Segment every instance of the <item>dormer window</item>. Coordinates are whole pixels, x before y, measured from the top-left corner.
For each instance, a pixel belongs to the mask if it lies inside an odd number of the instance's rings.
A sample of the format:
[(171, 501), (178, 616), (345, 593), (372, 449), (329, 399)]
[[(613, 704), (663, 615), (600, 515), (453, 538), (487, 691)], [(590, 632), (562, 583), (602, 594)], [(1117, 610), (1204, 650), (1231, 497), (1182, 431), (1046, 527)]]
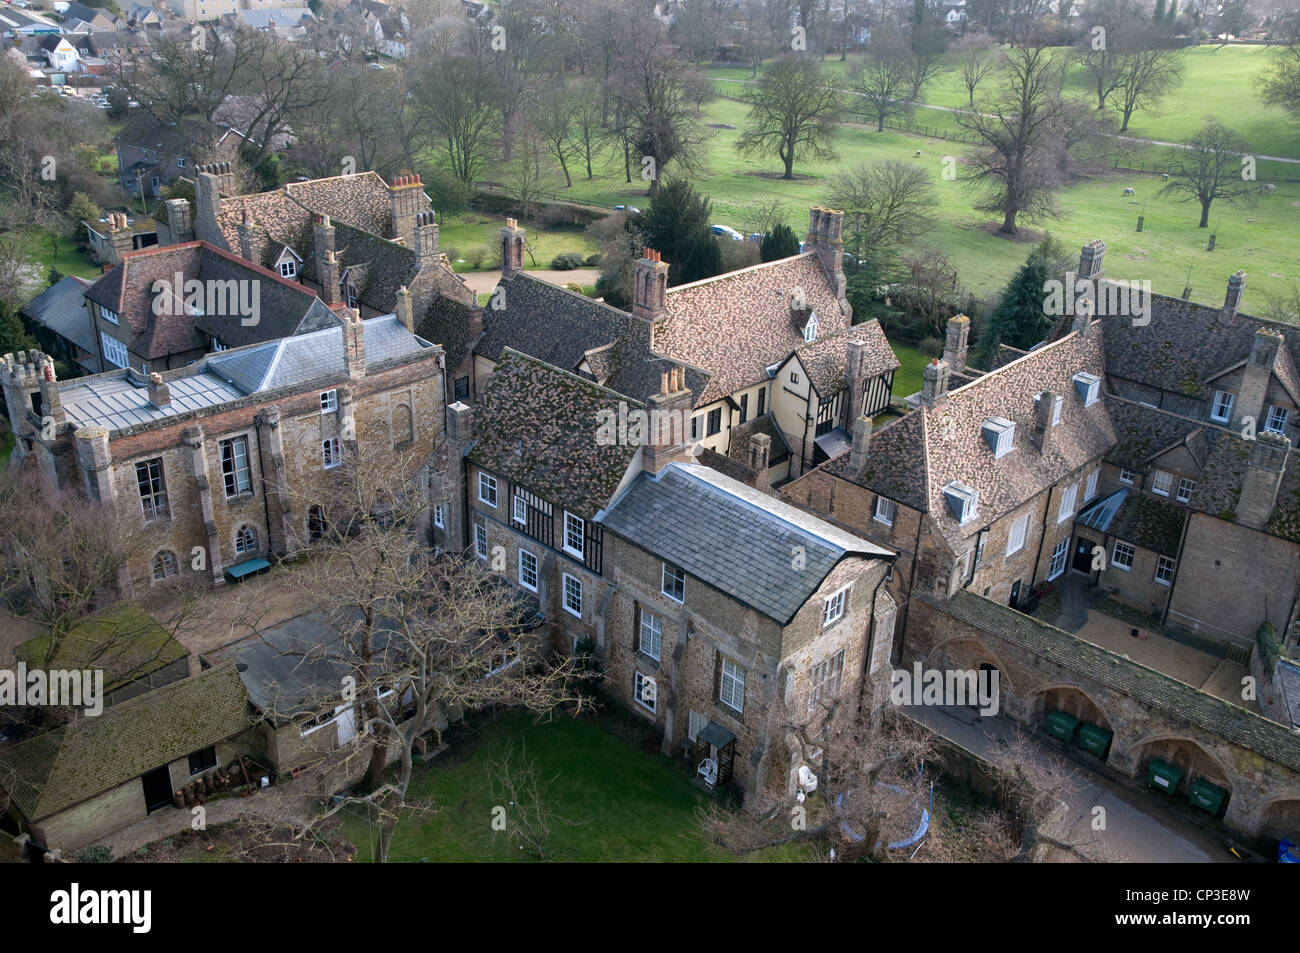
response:
[(1000, 458), (1014, 449), (1015, 423), (1005, 418), (993, 417), (985, 421), (982, 428), (982, 432), (996, 458)]
[(1100, 379), (1097, 375), (1085, 372), (1081, 372), (1074, 375), (1072, 379), (1085, 406), (1090, 406), (1098, 400)]
[(297, 263), (292, 259), (286, 259), (279, 262), (279, 272), (282, 277), (287, 278), (294, 278), (297, 274)]
[(816, 341), (818, 321), (815, 311), (810, 313), (810, 315), (803, 329), (803, 337), (806, 342), (811, 342)]
[[(1063, 396), (1058, 394), (1055, 398), (1055, 402), (1053, 410), (1052, 421), (1053, 426), (1060, 424), (1063, 405)], [(1042, 391), (1034, 395), (1035, 406), (1037, 407), (1042, 395)]]
[(964, 525), (976, 517), (978, 508), (978, 490), (954, 480), (943, 488), (943, 492), (952, 516)]

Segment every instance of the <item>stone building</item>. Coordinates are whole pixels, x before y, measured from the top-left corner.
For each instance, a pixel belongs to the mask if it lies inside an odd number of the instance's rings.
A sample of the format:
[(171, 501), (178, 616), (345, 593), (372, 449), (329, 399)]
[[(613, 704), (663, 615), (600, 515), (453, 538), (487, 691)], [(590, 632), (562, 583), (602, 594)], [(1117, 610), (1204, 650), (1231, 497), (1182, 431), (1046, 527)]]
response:
[(185, 368), (146, 376), (131, 368), (58, 383), (50, 358), (38, 352), (5, 356), (0, 372), (10, 418), (16, 422), (18, 464), (37, 467), (52, 486), (83, 486), (94, 499), (134, 510), (156, 532), (156, 545), (143, 563), (125, 567), (126, 583), (147, 584), (194, 573), (215, 585), (254, 561), (274, 559), (306, 544), (319, 532), (324, 515), (315, 506), (305, 513), (292, 495), (324, 491), (331, 471), (356, 447), (410, 450), (418, 460), (428, 459), (443, 438), (444, 412), (441, 349), (417, 337), (393, 314), (362, 321), (354, 310), (344, 325), (209, 355)]

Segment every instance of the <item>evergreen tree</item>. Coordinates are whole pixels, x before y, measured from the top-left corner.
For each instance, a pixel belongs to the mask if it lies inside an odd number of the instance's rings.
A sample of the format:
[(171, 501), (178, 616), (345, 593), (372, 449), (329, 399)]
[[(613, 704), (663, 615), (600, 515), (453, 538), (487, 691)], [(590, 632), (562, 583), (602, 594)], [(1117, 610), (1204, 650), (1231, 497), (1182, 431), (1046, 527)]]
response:
[(1054, 274), (1042, 255), (1036, 255), (1036, 248), (1010, 281), (1002, 293), (999, 303), (990, 318), (985, 338), (985, 356), (991, 358), (999, 342), (1025, 351), (1042, 340), (1054, 323), (1054, 318), (1044, 312), (1045, 294), (1044, 285)]
[(799, 254), (799, 239), (792, 229), (784, 223), (778, 223), (772, 229), (762, 240), (760, 247), (760, 253), (761, 261), (766, 263)]
[(722, 272), (721, 253), (710, 226), (712, 212), (710, 200), (700, 195), (687, 180), (675, 180), (659, 189), (653, 198), (648, 209), (629, 220), (643, 233), (647, 246), (660, 252), (664, 260), (670, 264), (669, 283), (676, 285), (711, 277)]
[(1165, 17), (1166, 4), (1164, 0), (1157, 0), (1154, 12), (1153, 19), (1156, 23), (1162, 21)]
[(0, 299), (0, 354), (16, 353), (38, 347), (35, 339), (28, 335), (16, 310), (9, 302)]

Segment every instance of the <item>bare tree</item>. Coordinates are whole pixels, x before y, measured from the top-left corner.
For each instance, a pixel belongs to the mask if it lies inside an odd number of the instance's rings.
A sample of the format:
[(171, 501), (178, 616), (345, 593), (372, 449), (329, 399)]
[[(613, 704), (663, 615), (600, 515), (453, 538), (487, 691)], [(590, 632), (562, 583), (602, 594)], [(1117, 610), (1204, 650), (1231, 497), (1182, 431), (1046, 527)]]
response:
[(867, 113), (876, 119), (878, 131), (883, 131), (885, 123), (890, 116), (907, 112), (910, 108), (906, 98), (910, 87), (908, 59), (910, 54), (901, 42), (881, 36), (870, 43), (865, 60), (850, 65), (848, 80), (851, 90), (865, 101)]
[(551, 789), (559, 777), (558, 773), (548, 776), (543, 774), (536, 759), (529, 758), (526, 747), (521, 743), (517, 751), (511, 739), (498, 746), (489, 756), (487, 763), (488, 788), (502, 827), (494, 829), (494, 834), (505, 833), (511, 844), (541, 860), (547, 860), (550, 835), (557, 824), (585, 823), (564, 818), (555, 811)]
[[(314, 598), (333, 637), (302, 651), (303, 663), (340, 665), (349, 678), (341, 700), (356, 702), (360, 732), (343, 757), (366, 756), (369, 765), (360, 788), (303, 828), (300, 838), (343, 806), (360, 804), (379, 813), (380, 826), (376, 860), (386, 863), (400, 816), (407, 807), (416, 746), (427, 733), (439, 734), (449, 720), (492, 706), (517, 706), (543, 716), (562, 704), (576, 711), (589, 703), (569, 689), (572, 660), (551, 663), (517, 591), (478, 562), (455, 555), (433, 557), (423, 537), (431, 504), (448, 491), (425, 446), (396, 453), (378, 441), (349, 441), (342, 463), (320, 487), (288, 490), (295, 508), (318, 507), (320, 537), (294, 564), (286, 581)], [(338, 704), (338, 690), (326, 690), (316, 701), (322, 705)], [(397, 757), (390, 771), (388, 755)]]
[(516, 148), (512, 157), (504, 166), (507, 186), (518, 202), (518, 210), (521, 218), (532, 219), (542, 193), (551, 179), (552, 167), (550, 163), (551, 155), (548, 151), (548, 141), (531, 125), (519, 125), (516, 130)]
[(840, 96), (829, 76), (817, 61), (802, 57), (785, 57), (772, 64), (757, 83), (742, 98), (750, 106), (749, 125), (737, 141), (737, 150), (744, 155), (769, 155), (774, 151), (784, 165), (783, 179), (792, 180), (795, 160), (800, 154), (823, 162), (834, 158), (832, 146), (841, 110)]
[(1169, 181), (1162, 190), (1162, 194), (1183, 195), (1185, 201), (1197, 201), (1201, 208), (1199, 228), (1207, 228), (1211, 204), (1219, 199), (1234, 208), (1248, 207), (1256, 201), (1259, 189), (1253, 178), (1247, 179), (1242, 158), (1247, 146), (1230, 129), (1215, 118), (1211, 118), (1186, 144), (1186, 149), (1177, 151), (1170, 161)]
[(1271, 60), (1267, 71), (1256, 79), (1264, 102), (1280, 107), (1288, 113), (1293, 120), (1300, 120), (1300, 14), (1294, 14), (1283, 21), (1282, 27), (1285, 43), (1271, 52)]
[(986, 188), (989, 197), (975, 207), (985, 211), (1002, 213), (1001, 233), (1017, 234), (1017, 218), (1023, 215), (1031, 220), (1057, 215), (1055, 192), (1060, 184), (1068, 156), (1068, 119), (1071, 112), (1062, 93), (1064, 67), (1050, 47), (1034, 42), (1012, 50), (1000, 72), (1000, 85), (994, 96), (975, 110), (957, 114), (958, 123), (981, 143), (967, 163), (965, 178)]
[(934, 225), (933, 212), (938, 203), (930, 176), (920, 165), (903, 161), (889, 160), (878, 164), (859, 164), (831, 179), (828, 196), (830, 205), (844, 212), (844, 234), (847, 251), (858, 257), (878, 246), (906, 246), (914, 243)]
[(569, 162), (581, 156), (583, 147), (577, 136), (577, 113), (579, 106), (578, 95), (568, 93), (562, 89), (552, 89), (543, 95), (531, 119), (531, 125), (535, 134), (558, 165), (565, 178), (566, 187), (572, 187), (572, 179), (569, 168)]
[(1122, 117), (1119, 132), (1127, 131), (1132, 114), (1141, 108), (1151, 112), (1154, 104), (1182, 81), (1183, 55), (1181, 50), (1162, 45), (1164, 41), (1151, 25), (1144, 29), (1145, 38), (1136, 48), (1122, 52), (1119, 57), (1116, 71), (1114, 107)]
[(603, 108), (601, 95), (593, 85), (588, 85), (573, 91), (573, 107), (572, 140), (576, 145), (579, 158), (584, 162), (587, 180), (593, 179), (593, 164), (610, 143), (609, 131), (604, 126), (602, 113)]
[(491, 157), (495, 140), (493, 126), (497, 97), (491, 77), (485, 75), (474, 58), (454, 50), (443, 51), (431, 48), (415, 67), (419, 71), (412, 85), (413, 105), (433, 149), (456, 177), (469, 185), (477, 180)]
[(968, 105), (973, 108), (975, 91), (984, 78), (997, 69), (1000, 58), (994, 40), (985, 33), (970, 33), (958, 40), (954, 46), (957, 56), (957, 66), (965, 87), (968, 91)]

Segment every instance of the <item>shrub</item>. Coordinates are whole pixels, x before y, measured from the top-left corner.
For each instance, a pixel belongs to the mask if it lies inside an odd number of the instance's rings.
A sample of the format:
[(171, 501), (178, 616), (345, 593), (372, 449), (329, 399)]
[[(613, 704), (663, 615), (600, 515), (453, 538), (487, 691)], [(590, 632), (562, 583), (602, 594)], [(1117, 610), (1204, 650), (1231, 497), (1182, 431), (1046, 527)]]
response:
[(551, 265), (552, 269), (559, 271), (571, 270), (584, 266), (584, 257), (579, 253), (569, 252), (565, 252), (555, 256), (552, 260)]
[(468, 264), (474, 269), (478, 269), (483, 267), (484, 263), (492, 258), (496, 251), (495, 247), (489, 244), (484, 244), (475, 246), (465, 253), (465, 258)]
[(589, 267), (596, 267), (600, 265), (603, 259), (602, 253), (596, 252), (586, 258), (584, 264)]
[(110, 847), (100, 844), (95, 844), (82, 849), (76, 856), (77, 863), (108, 863), (112, 862), (112, 851)]
[(568, 282), (563, 286), (567, 289), (578, 294), (585, 294), (584, 290), (582, 285), (576, 282)]

